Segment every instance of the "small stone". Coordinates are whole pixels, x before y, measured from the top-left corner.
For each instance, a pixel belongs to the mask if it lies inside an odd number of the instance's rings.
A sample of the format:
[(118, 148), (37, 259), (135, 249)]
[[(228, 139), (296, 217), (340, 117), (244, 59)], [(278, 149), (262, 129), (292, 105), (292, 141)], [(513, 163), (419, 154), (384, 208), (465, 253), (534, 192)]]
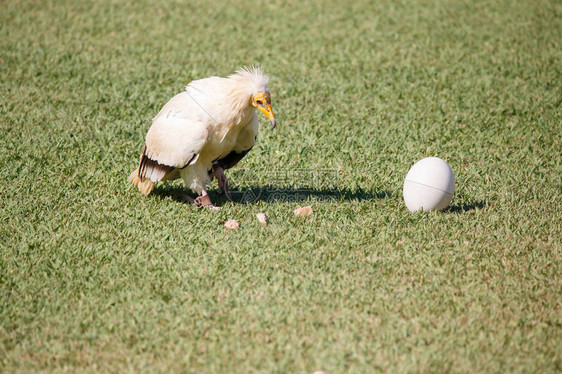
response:
[(236, 230), (239, 228), (239, 224), (236, 220), (232, 219), (229, 219), (224, 225), (227, 230)]
[(268, 221), (268, 218), (265, 213), (258, 213), (256, 216), (258, 220), (262, 225), (266, 226), (268, 224), (267, 219)]
[(294, 212), (295, 216), (305, 216), (310, 215), (314, 212), (313, 211), (311, 206), (304, 206), (306, 207), (297, 208)]

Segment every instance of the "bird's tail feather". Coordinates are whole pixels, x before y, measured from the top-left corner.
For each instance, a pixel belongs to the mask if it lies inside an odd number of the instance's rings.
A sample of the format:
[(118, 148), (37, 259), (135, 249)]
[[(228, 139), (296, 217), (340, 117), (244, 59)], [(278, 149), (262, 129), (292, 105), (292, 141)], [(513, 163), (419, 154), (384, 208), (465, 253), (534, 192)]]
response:
[(132, 182), (134, 186), (138, 188), (144, 195), (148, 195), (153, 190), (155, 183), (150, 180), (151, 179), (146, 178), (142, 180), (139, 177), (139, 169), (137, 168), (132, 172), (128, 178), (128, 181)]

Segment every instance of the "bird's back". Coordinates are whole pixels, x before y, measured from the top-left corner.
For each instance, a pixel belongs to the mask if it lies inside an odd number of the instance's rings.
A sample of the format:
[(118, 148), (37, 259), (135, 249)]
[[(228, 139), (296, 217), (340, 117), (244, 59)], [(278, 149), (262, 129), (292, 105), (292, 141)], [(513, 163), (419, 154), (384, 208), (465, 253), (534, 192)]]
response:
[(153, 119), (153, 124), (164, 118), (176, 117), (176, 118), (197, 120), (200, 115), (201, 109), (187, 93), (184, 91), (177, 94), (165, 104), (159, 112)]

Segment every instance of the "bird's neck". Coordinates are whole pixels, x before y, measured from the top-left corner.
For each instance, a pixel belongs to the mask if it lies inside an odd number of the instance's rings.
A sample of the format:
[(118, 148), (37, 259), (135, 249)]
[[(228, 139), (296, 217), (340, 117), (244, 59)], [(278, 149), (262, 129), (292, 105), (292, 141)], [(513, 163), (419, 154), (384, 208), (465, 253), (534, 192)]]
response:
[(251, 95), (246, 87), (238, 85), (232, 85), (228, 91), (223, 105), (228, 108), (232, 120), (230, 122), (231, 126), (238, 126), (247, 124), (250, 120), (255, 110), (255, 109), (251, 104)]
[(224, 138), (225, 135), (229, 133), (240, 129), (247, 125), (250, 122), (255, 111), (253, 107), (249, 106), (247, 108), (242, 110), (233, 115), (230, 122), (221, 124), (217, 129), (217, 132), (220, 138)]

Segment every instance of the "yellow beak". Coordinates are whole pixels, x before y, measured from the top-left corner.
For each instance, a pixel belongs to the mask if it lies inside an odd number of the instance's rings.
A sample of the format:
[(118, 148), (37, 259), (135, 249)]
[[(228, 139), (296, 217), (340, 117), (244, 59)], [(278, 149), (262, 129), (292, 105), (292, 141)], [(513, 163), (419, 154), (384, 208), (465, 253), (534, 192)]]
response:
[(262, 104), (264, 105), (259, 105), (258, 108), (270, 121), (272, 128), (273, 129), (274, 129), (276, 125), (276, 121), (274, 117), (273, 110), (272, 112), (271, 104)]

